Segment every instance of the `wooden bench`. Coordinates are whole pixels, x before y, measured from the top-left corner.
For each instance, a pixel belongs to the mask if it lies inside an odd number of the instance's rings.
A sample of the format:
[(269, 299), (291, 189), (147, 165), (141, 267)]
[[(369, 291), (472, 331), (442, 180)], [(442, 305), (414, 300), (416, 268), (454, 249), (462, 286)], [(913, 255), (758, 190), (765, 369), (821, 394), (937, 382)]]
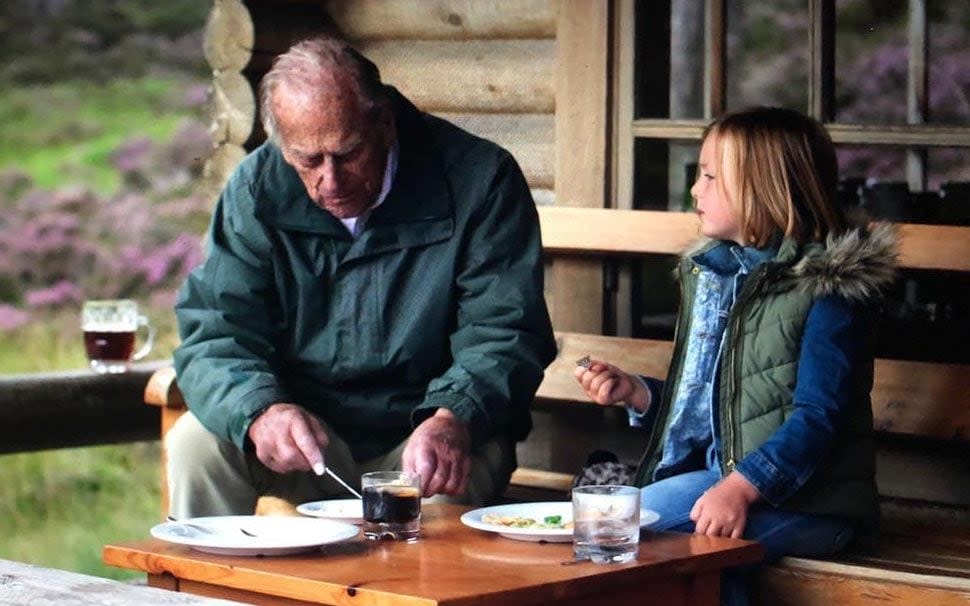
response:
[[(967, 604), (970, 598), (970, 470), (965, 462), (970, 431), (970, 365), (879, 358), (876, 362), (873, 395), (874, 426), (880, 443), (879, 478), (885, 524), (879, 544), (865, 553), (853, 552), (828, 561), (789, 558), (767, 569), (759, 585), (764, 603), (797, 606), (837, 603), (858, 605), (894, 603)], [(619, 441), (618, 452), (633, 463), (638, 455), (638, 435), (623, 431), (613, 418), (599, 442), (589, 438), (609, 412), (589, 403), (573, 378), (574, 361), (584, 355), (619, 362), (626, 370), (663, 378), (673, 348), (670, 341), (627, 338), (557, 331), (558, 357), (548, 368), (535, 400), (536, 415), (560, 420), (544, 437), (541, 422), (520, 453), (520, 461), (528, 458), (535, 441), (546, 441), (549, 449), (571, 451), (574, 456), (584, 456), (591, 447)], [(539, 207), (544, 249), (551, 258), (598, 259), (609, 257), (629, 258), (647, 254), (678, 255), (697, 235), (696, 218), (690, 213)], [(901, 267), (964, 272), (970, 271), (970, 227), (899, 225)], [(524, 465), (514, 472), (507, 497), (528, 500), (567, 498), (576, 464), (561, 468), (542, 463)], [(162, 406), (162, 433), (185, 409), (172, 369), (163, 369), (151, 379), (146, 389), (146, 402)], [(951, 486), (956, 498), (939, 499), (938, 485)]]

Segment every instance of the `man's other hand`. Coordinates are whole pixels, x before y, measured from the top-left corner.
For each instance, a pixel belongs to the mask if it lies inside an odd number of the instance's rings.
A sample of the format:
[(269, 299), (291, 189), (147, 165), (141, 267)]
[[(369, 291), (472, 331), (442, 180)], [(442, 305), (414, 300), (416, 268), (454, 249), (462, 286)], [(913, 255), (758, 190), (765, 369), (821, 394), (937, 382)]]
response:
[(467, 427), (447, 409), (439, 408), (434, 415), (426, 419), (414, 430), (402, 454), (402, 470), (420, 473), (424, 498), (437, 494), (458, 495), (464, 493), (469, 478), (471, 462), (470, 457), (471, 440)]
[(313, 470), (319, 475), (323, 473), (324, 467), (323, 449), (328, 445), (328, 438), (319, 419), (300, 406), (288, 403), (277, 403), (271, 405), (251, 423), (247, 434), (255, 447), (257, 457), (267, 468), (278, 473)]

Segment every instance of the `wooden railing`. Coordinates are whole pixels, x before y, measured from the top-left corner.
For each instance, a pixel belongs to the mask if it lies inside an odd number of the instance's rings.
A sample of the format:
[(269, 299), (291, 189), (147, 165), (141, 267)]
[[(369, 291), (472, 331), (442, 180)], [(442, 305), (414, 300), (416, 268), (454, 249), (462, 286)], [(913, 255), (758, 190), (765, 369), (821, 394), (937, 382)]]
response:
[(160, 414), (157, 408), (144, 406), (144, 390), (149, 377), (160, 367), (167, 366), (169, 362), (156, 362), (135, 365), (129, 373), (100, 375), (86, 370), (6, 376), (0, 377), (0, 454), (157, 439)]

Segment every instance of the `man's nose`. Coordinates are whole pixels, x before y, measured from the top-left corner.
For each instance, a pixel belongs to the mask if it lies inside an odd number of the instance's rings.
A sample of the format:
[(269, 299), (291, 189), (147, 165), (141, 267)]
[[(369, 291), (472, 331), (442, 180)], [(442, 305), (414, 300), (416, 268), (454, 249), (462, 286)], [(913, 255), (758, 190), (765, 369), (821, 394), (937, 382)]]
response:
[(335, 161), (330, 157), (326, 157), (319, 167), (317, 186), (318, 191), (325, 193), (330, 193), (339, 190), (340, 182), (340, 171)]

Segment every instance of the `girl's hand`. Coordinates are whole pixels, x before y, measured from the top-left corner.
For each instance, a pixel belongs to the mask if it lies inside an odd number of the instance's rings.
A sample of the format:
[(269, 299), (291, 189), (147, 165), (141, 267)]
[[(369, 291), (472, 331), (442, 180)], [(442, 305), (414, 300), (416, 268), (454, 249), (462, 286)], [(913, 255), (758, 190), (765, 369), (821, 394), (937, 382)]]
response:
[(589, 398), (597, 404), (605, 406), (620, 406), (629, 405), (641, 413), (646, 410), (650, 403), (650, 394), (641, 382), (613, 365), (592, 359), (587, 366), (577, 366), (574, 372), (575, 377)]
[(710, 536), (721, 536), (735, 538), (741, 538), (745, 529), (749, 507), (759, 499), (760, 495), (752, 484), (741, 474), (735, 471), (706, 491), (695, 503), (690, 513), (690, 519), (695, 522), (695, 533)]

